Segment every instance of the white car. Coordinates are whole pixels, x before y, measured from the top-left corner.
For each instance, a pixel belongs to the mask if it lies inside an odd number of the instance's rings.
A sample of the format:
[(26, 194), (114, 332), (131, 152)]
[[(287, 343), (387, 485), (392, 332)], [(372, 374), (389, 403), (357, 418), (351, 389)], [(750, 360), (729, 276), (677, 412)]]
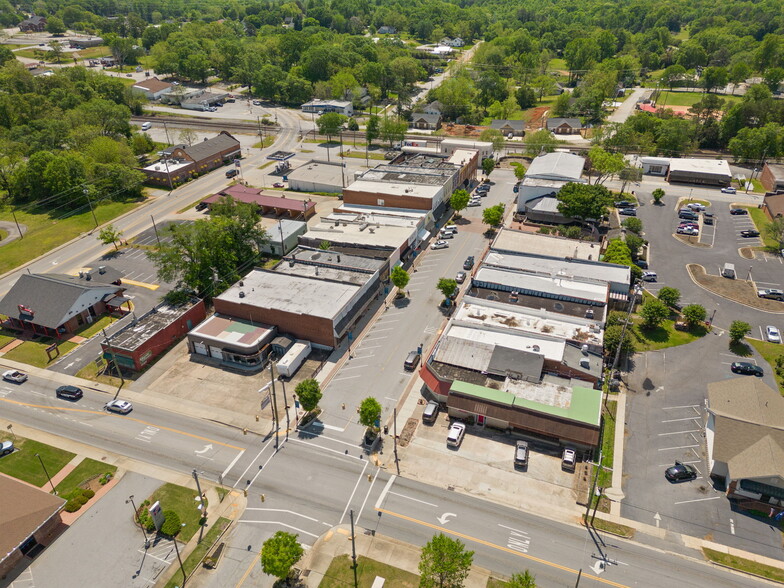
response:
[(459, 447), (462, 441), (465, 434), (466, 427), (464, 423), (458, 422), (454, 422), (451, 426), (448, 433), (447, 440), (447, 446), (452, 447)]
[(658, 278), (656, 272), (648, 271), (642, 273), (642, 280), (648, 282), (656, 282)]
[(27, 380), (29, 376), (25, 373), (17, 370), (7, 370), (2, 375), (3, 380), (21, 384)]
[(699, 229), (693, 227), (685, 226), (683, 227), (678, 227), (676, 231), (677, 234), (682, 234), (692, 236), (699, 236)]
[(766, 331), (767, 341), (774, 343), (781, 343), (781, 335), (779, 330), (774, 326), (767, 326)]
[(121, 414), (127, 414), (131, 412), (133, 408), (131, 403), (128, 401), (118, 399), (111, 401), (104, 406), (105, 410)]
[(440, 239), (435, 242), (430, 248), (434, 250), (448, 248), (449, 244), (444, 240)]
[(736, 188), (732, 187), (725, 187), (721, 189), (721, 193), (736, 194), (737, 191)]
[(685, 206), (693, 211), (698, 212), (704, 211), (706, 209), (705, 205), (704, 205), (700, 203), (690, 203)]
[(468, 204), (467, 203), (467, 207), (477, 207), (481, 206), (481, 200), (470, 200)]

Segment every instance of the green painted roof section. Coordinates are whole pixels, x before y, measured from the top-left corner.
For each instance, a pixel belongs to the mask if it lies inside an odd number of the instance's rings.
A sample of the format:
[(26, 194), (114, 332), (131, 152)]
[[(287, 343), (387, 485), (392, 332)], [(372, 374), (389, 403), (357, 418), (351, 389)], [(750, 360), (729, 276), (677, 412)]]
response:
[(234, 332), (246, 334), (254, 332), (260, 326), (247, 322), (240, 321), (238, 320), (234, 320), (223, 330), (226, 332)]
[(451, 390), (462, 394), (508, 406), (514, 406), (570, 420), (581, 422), (595, 426), (600, 426), (602, 391), (576, 386), (572, 388), (572, 396), (569, 408), (557, 407), (520, 398), (508, 392), (454, 380)]

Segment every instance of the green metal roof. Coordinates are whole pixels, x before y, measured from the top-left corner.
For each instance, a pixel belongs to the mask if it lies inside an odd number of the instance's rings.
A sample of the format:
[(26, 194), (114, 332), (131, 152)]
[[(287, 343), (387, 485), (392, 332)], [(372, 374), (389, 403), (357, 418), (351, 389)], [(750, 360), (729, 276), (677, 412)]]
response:
[(569, 420), (577, 421), (596, 426), (600, 426), (602, 391), (576, 386), (572, 388), (572, 396), (569, 408), (557, 407), (520, 398), (511, 393), (482, 386), (454, 380), (450, 390), (466, 396), (470, 396), (510, 407), (519, 407)]

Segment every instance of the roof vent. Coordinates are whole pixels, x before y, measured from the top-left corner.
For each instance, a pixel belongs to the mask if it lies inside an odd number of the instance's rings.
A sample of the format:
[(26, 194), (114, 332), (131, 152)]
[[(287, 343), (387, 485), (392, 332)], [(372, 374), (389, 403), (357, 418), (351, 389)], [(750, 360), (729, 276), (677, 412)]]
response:
[(245, 296), (245, 295), (244, 291), (240, 291), (239, 294), (239, 298), (244, 298)]
[(581, 358), (579, 363), (581, 368), (586, 368), (586, 369), (590, 368), (590, 362), (589, 358), (585, 357)]
[(99, 266), (98, 271), (99, 269), (99, 274), (103, 275), (106, 271), (106, 267), (104, 266)]
[(533, 344), (532, 349), (535, 352), (539, 352), (540, 350), (540, 346), (538, 345), (534, 345)]
[(244, 285), (244, 281), (240, 280), (242, 281), (239, 281), (238, 285), (241, 287), (245, 286)]
[(581, 346), (581, 350), (584, 355), (588, 355), (588, 351), (589, 347), (586, 343)]

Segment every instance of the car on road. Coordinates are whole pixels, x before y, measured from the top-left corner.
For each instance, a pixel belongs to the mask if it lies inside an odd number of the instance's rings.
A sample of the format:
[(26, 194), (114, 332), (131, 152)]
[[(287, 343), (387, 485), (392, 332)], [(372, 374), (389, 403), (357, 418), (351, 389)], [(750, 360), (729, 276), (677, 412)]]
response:
[(764, 376), (764, 372), (762, 368), (755, 364), (748, 362), (733, 362), (731, 365), (731, 371), (738, 374), (745, 375), (753, 375), (759, 377)]
[(734, 208), (730, 209), (730, 214), (733, 215), (746, 215), (748, 214), (748, 210), (743, 208)]
[(770, 325), (766, 327), (766, 336), (768, 341), (774, 343), (781, 343), (781, 334), (778, 328)]
[(758, 297), (763, 298), (778, 300), (784, 300), (784, 291), (777, 289), (758, 289)]
[(474, 256), (468, 256), (463, 265), (463, 269), (466, 270), (470, 270), (474, 267), (475, 260)]
[(444, 240), (436, 240), (430, 248), (434, 250), (447, 248), (449, 246), (447, 242)]
[(0, 443), (0, 457), (10, 454), (14, 451), (14, 445), (12, 441), (4, 441)]
[(225, 176), (228, 178), (231, 178), (236, 176), (240, 173), (239, 172), (236, 168), (231, 168), (233, 169), (230, 169), (225, 172)]
[(749, 238), (756, 237), (760, 236), (760, 232), (756, 230), (742, 230), (740, 233), (741, 236), (745, 238)]
[(467, 275), (465, 271), (460, 271), (456, 274), (456, 278), (455, 278), (457, 283), (460, 284), (464, 283), (465, 279), (466, 279)]
[(721, 190), (722, 193), (732, 194), (736, 194), (737, 191), (736, 188), (729, 186), (731, 187), (723, 187)]
[(529, 449), (527, 441), (522, 440), (518, 440), (515, 447), (514, 462), (514, 467), (525, 467), (528, 465), (529, 453)]
[(636, 208), (625, 208), (618, 211), (619, 215), (630, 216), (636, 216), (637, 212), (636, 213)]
[(456, 448), (460, 446), (465, 435), (466, 427), (464, 423), (460, 422), (454, 422), (450, 427), (447, 438), (447, 446)]
[(285, 186), (285, 184), (281, 182), (276, 182), (274, 183), (273, 184), (273, 188), (284, 188)]
[(75, 386), (67, 385), (57, 387), (56, 392), (56, 398), (63, 398), (71, 400), (77, 400), (82, 398), (83, 394), (82, 390)]
[(568, 447), (564, 449), (562, 456), (562, 461), (561, 465), (562, 469), (570, 472), (574, 472), (576, 468), (576, 451), (573, 449)]
[(18, 370), (10, 370), (3, 372), (2, 377), (3, 380), (12, 382), (20, 384), (24, 382), (28, 379), (28, 375), (25, 373)]
[(686, 481), (696, 479), (699, 474), (697, 470), (693, 466), (676, 461), (674, 466), (669, 467), (665, 471), (665, 478), (671, 482)]
[(656, 282), (658, 278), (656, 272), (651, 271), (647, 271), (642, 273), (642, 280), (648, 282)]
[(116, 413), (123, 414), (127, 414), (131, 412), (133, 408), (131, 403), (128, 401), (117, 399), (111, 401), (104, 406), (105, 410)]

